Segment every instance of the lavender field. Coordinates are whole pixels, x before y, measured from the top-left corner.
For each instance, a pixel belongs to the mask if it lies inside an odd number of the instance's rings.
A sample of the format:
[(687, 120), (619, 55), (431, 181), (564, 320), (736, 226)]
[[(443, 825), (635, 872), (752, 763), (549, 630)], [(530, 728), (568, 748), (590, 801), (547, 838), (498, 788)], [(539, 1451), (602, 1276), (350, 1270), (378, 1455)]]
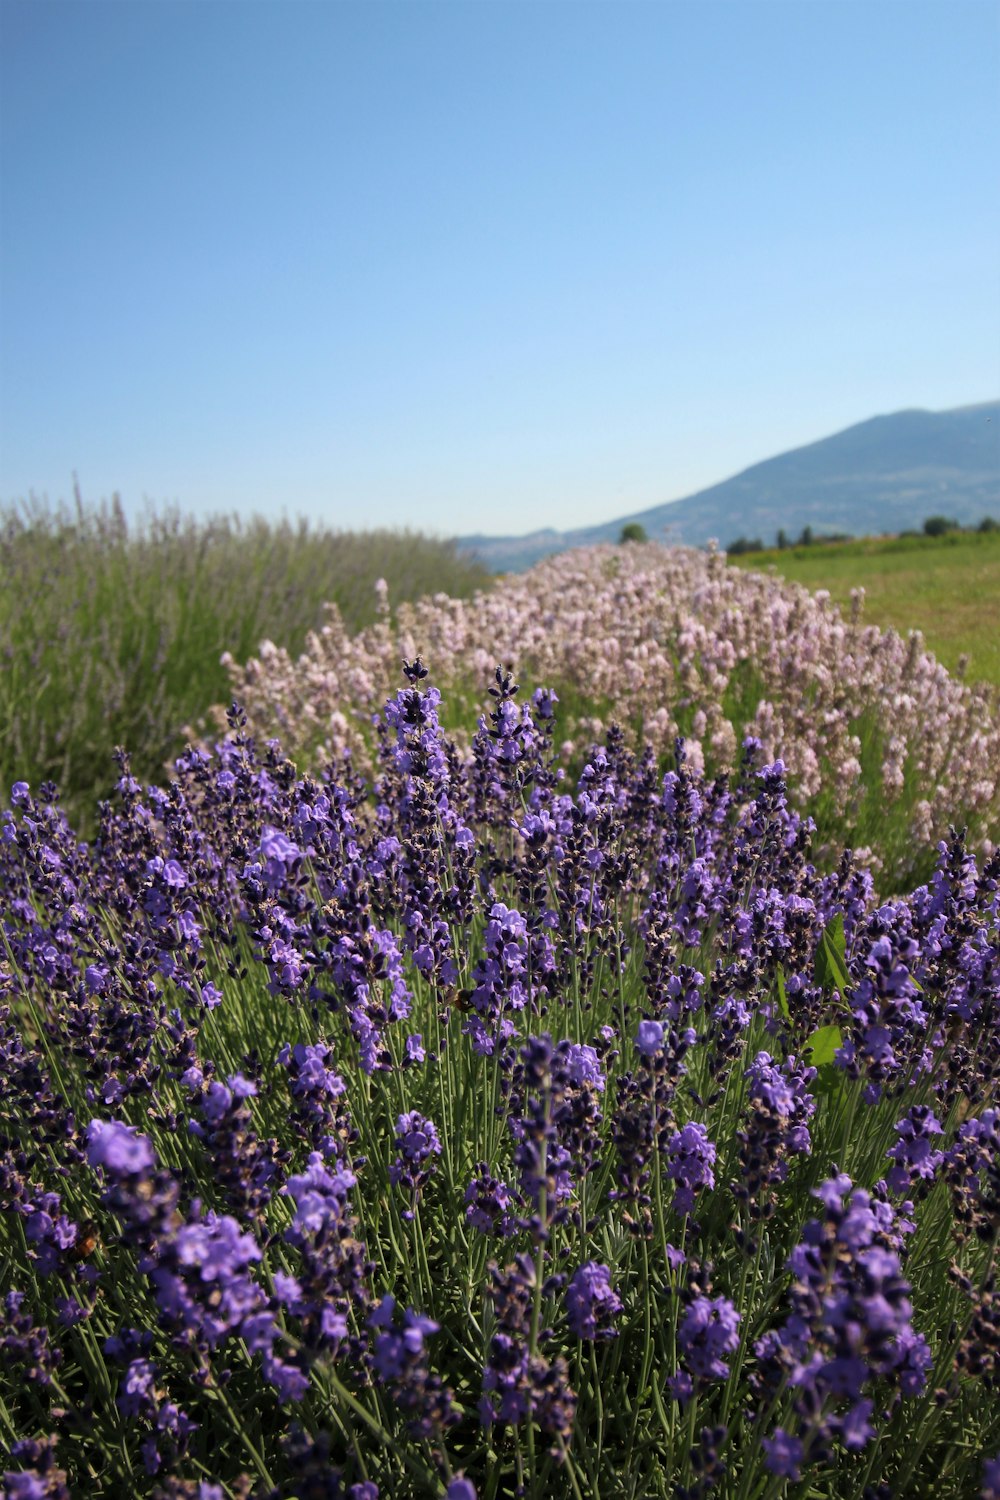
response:
[(920, 642), (864, 625), (861, 595), (846, 619), (825, 597), (726, 567), (725, 556), (638, 546), (570, 553), (464, 601), (444, 593), (397, 605), (380, 585), (375, 623), (352, 633), (334, 609), (300, 654), (269, 643), (228, 670), (235, 703), (210, 730), (207, 709), (170, 776), (140, 780), (123, 748), (91, 840), (78, 839), (52, 785), (15, 780), (0, 832), (0, 1468), (7, 1497), (350, 1497), (833, 1500), (1000, 1496), (996, 1251), (1000, 1225), (1000, 720), (995, 696), (947, 674)]
[(335, 607), (298, 657), (268, 641), (243, 667), (227, 655), (232, 693), (244, 707), (259, 738), (277, 734), (288, 753), (317, 765), (329, 754), (350, 751), (357, 768), (372, 771), (371, 717), (395, 689), (400, 658), (423, 652), (452, 704), (448, 725), (466, 751), (486, 682), (497, 660), (519, 673), (524, 685), (545, 686), (560, 694), (558, 752), (562, 762), (580, 769), (591, 741), (617, 722), (636, 750), (648, 744), (662, 760), (683, 734), (689, 763), (712, 774), (733, 774), (745, 734), (759, 738), (767, 758), (783, 757), (796, 803), (811, 810), (828, 860), (848, 843), (885, 889), (898, 889), (932, 869), (937, 843), (954, 823), (969, 827), (973, 843), (990, 850), (1000, 824), (1000, 695), (990, 683), (969, 686), (943, 669), (915, 631), (908, 638), (864, 623), (864, 589), (856, 589), (846, 617), (826, 594), (726, 565), (725, 553), (649, 545), (591, 547), (562, 554), (467, 600), (438, 594), (393, 609), (383, 582), (377, 623), (351, 634)]

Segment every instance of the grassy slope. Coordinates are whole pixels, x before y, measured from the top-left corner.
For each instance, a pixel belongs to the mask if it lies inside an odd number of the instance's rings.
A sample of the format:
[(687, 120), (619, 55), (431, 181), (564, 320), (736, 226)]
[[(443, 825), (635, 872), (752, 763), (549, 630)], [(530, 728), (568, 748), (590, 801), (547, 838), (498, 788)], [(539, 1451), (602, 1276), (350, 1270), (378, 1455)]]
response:
[(849, 608), (852, 587), (865, 587), (864, 619), (869, 623), (893, 627), (904, 635), (914, 628), (923, 631), (928, 648), (954, 673), (963, 654), (969, 655), (968, 680), (985, 680), (1000, 686), (1000, 533), (955, 533), (941, 538), (867, 538), (854, 541), (757, 552), (730, 559), (733, 564), (759, 571), (773, 565), (781, 576), (801, 583), (813, 591), (826, 587), (835, 601)]

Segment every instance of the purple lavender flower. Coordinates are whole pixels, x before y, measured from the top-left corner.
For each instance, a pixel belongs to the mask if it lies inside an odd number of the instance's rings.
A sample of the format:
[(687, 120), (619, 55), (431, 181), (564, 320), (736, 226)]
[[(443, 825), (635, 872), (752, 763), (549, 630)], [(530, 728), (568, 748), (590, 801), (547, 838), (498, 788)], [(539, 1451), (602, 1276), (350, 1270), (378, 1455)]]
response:
[(808, 1124), (815, 1111), (816, 1102), (808, 1087), (816, 1076), (816, 1068), (799, 1066), (793, 1056), (777, 1067), (767, 1052), (759, 1052), (745, 1072), (748, 1083), (748, 1117), (746, 1125), (738, 1131), (740, 1175), (730, 1184), (734, 1196), (753, 1218), (769, 1218), (776, 1205), (774, 1186), (787, 1179), (789, 1156), (807, 1154), (812, 1146)]
[(91, 1167), (102, 1166), (115, 1176), (129, 1176), (142, 1174), (153, 1167), (155, 1159), (150, 1142), (133, 1128), (115, 1120), (105, 1122), (95, 1119), (89, 1125), (87, 1135), (88, 1143), (87, 1158)]
[(473, 970), (471, 1003), (475, 1012), (464, 1030), (473, 1036), (476, 1051), (489, 1054), (504, 1031), (511, 1033), (510, 1013), (523, 1011), (531, 997), (526, 983), (528, 970), (529, 942), (527, 923), (521, 913), (496, 900), (491, 904), (484, 934), (484, 954)]
[(376, 1337), (374, 1359), (376, 1372), (382, 1381), (396, 1380), (402, 1373), (408, 1361), (423, 1354), (425, 1337), (439, 1331), (439, 1325), (431, 1319), (408, 1310), (405, 1314), (402, 1330), (394, 1326), (396, 1302), (392, 1294), (386, 1294), (371, 1312), (368, 1320), (370, 1327), (382, 1330)]
[(273, 895), (281, 891), (286, 881), (288, 872), (302, 856), (302, 852), (297, 845), (278, 829), (266, 824), (260, 838), (259, 853), (262, 869), (262, 880), (267, 890)]
[(218, 1217), (210, 1213), (204, 1220), (189, 1222), (178, 1232), (176, 1244), (178, 1263), (182, 1266), (196, 1268), (201, 1282), (214, 1281), (225, 1282), (235, 1273), (241, 1272), (252, 1263), (261, 1260), (261, 1250), (251, 1235), (242, 1233), (239, 1224), (230, 1216)]
[(407, 1039), (405, 1046), (405, 1052), (404, 1063), (411, 1065), (415, 1065), (425, 1062), (426, 1054), (421, 1034), (412, 1034)]
[(22, 1439), (11, 1444), (10, 1456), (25, 1467), (18, 1471), (4, 1471), (3, 1476), (3, 1500), (71, 1500), (65, 1472), (57, 1466), (55, 1451), (57, 1439), (51, 1436), (38, 1439)]
[(923, 1040), (930, 1017), (912, 971), (920, 968), (920, 948), (911, 934), (912, 915), (903, 903), (893, 903), (876, 912), (868, 925), (873, 940), (869, 947), (864, 976), (848, 995), (854, 1021), (851, 1034), (836, 1058), (855, 1077), (863, 1070), (869, 1081), (865, 1096), (868, 1101), (877, 1100), (888, 1083), (897, 1077), (908, 1059), (921, 1071), (926, 1071), (930, 1059), (922, 1058)]
[(514, 701), (519, 689), (511, 674), (498, 665), (494, 675), (495, 686), (488, 688), (495, 705), (489, 715), (481, 717), (473, 745), (473, 753), (484, 810), (498, 817), (503, 816), (514, 795), (537, 780), (545, 784), (545, 755), (550, 741), (546, 729), (552, 718), (552, 704), (557, 701), (555, 694), (540, 690), (533, 697), (534, 716), (528, 704), (518, 705)]
[[(300, 1321), (300, 1336), (309, 1359), (321, 1354), (337, 1358), (344, 1352), (357, 1362), (367, 1355), (364, 1341), (351, 1332), (348, 1318), (357, 1324), (365, 1321), (371, 1306), (370, 1280), (372, 1269), (351, 1208), (350, 1193), (357, 1179), (336, 1157), (326, 1158), (319, 1152), (312, 1152), (305, 1172), (290, 1177), (285, 1189), (296, 1205), (295, 1216), (284, 1238), (302, 1254), (302, 1268), (299, 1275), (274, 1274), (275, 1297)], [(308, 1384), (308, 1375), (300, 1377)]]
[(544, 1237), (550, 1227), (569, 1218), (567, 1203), (573, 1192), (572, 1166), (581, 1178), (587, 1174), (599, 1151), (600, 1092), (603, 1086), (603, 1074), (596, 1073), (582, 1049), (566, 1040), (554, 1045), (548, 1032), (528, 1037), (520, 1049), (509, 1084), (508, 1127), (516, 1143), (514, 1159), (519, 1175), (519, 1191), (523, 1203), (533, 1211), (524, 1223), (536, 1237)]
[(64, 1358), (61, 1349), (51, 1340), (49, 1328), (43, 1323), (37, 1324), (25, 1303), (25, 1292), (15, 1288), (7, 1292), (0, 1306), (0, 1357), (6, 1366), (20, 1367), (25, 1381), (44, 1388), (50, 1384), (52, 1374)]
[(597, 1092), (603, 1092), (605, 1088), (605, 1079), (597, 1052), (589, 1046), (570, 1043), (566, 1050), (567, 1072), (570, 1081), (577, 1086), (591, 1085)]
[(566, 1293), (567, 1313), (571, 1332), (580, 1339), (593, 1339), (614, 1337), (617, 1332), (611, 1321), (622, 1308), (622, 1302), (611, 1286), (609, 1267), (592, 1260), (580, 1267), (573, 1276)]
[(4, 1500), (45, 1500), (51, 1492), (43, 1477), (36, 1472), (27, 1470), (18, 1472), (4, 1471), (4, 1487), (3, 1494)]
[(490, 1172), (487, 1163), (480, 1163), (477, 1175), (465, 1190), (466, 1220), (483, 1234), (496, 1234), (507, 1236), (514, 1233), (517, 1227), (516, 1217), (512, 1212), (512, 1197), (506, 1184), (493, 1176)]
[(795, 1407), (810, 1438), (822, 1448), (836, 1435), (850, 1452), (863, 1448), (874, 1434), (869, 1418), (874, 1407), (864, 1388), (875, 1377), (894, 1381), (902, 1395), (912, 1395), (921, 1390), (932, 1362), (926, 1340), (912, 1328), (908, 1284), (902, 1277), (898, 1253), (886, 1245), (899, 1238), (890, 1204), (852, 1186), (847, 1174), (838, 1174), (814, 1191), (826, 1211), (824, 1221), (813, 1219), (804, 1228), (802, 1240), (787, 1259), (794, 1280), (790, 1291), (791, 1313), (783, 1327), (766, 1334), (755, 1346), (764, 1385), (774, 1389), (783, 1377), (797, 1394)]
[(644, 1020), (639, 1023), (635, 1044), (637, 1049), (643, 1057), (648, 1058), (653, 1056), (663, 1044), (664, 1034), (664, 1027), (661, 1023), (650, 1020)]
[(201, 1000), (204, 1007), (209, 1010), (215, 1009), (221, 1004), (224, 997), (223, 993), (214, 983), (210, 981), (201, 986)]
[(798, 1482), (801, 1478), (801, 1466), (804, 1454), (803, 1445), (801, 1440), (788, 1434), (782, 1427), (777, 1427), (771, 1437), (762, 1439), (762, 1445), (768, 1470), (776, 1476)]
[(141, 1250), (139, 1267), (152, 1286), (160, 1313), (182, 1343), (202, 1351), (214, 1351), (233, 1334), (244, 1334), (255, 1352), (262, 1352), (265, 1373), (287, 1389), (286, 1367), (271, 1349), (278, 1331), (263, 1290), (250, 1276), (250, 1267), (262, 1259), (262, 1251), (252, 1234), (244, 1233), (234, 1217), (202, 1212), (198, 1202), (185, 1222), (177, 1211), (178, 1187), (171, 1174), (157, 1169), (150, 1143), (118, 1122), (93, 1121), (88, 1132), (92, 1165), (102, 1167), (109, 1181), (103, 1199), (125, 1222), (125, 1240)]
[(678, 1214), (687, 1215), (693, 1213), (696, 1190), (703, 1187), (713, 1187), (715, 1182), (713, 1168), (716, 1157), (716, 1147), (709, 1137), (705, 1126), (697, 1122), (690, 1122), (672, 1136), (667, 1145), (667, 1173), (677, 1184), (674, 1200), (674, 1208)]
[(1000, 1110), (990, 1108), (983, 1111), (979, 1118), (967, 1119), (960, 1125), (955, 1143), (945, 1154), (945, 1169), (951, 1192), (953, 1210), (956, 1221), (956, 1237), (963, 1241), (971, 1232), (984, 1239), (991, 1239), (995, 1226), (1000, 1184)]
[[(434, 1156), (441, 1154), (442, 1147), (434, 1122), (415, 1111), (398, 1116), (396, 1124), (395, 1144), (398, 1154), (389, 1167), (389, 1177), (392, 1184), (404, 1186), (417, 1198), (431, 1175)], [(412, 1211), (407, 1211), (403, 1217), (413, 1218)]]
[(117, 1405), (125, 1417), (147, 1416), (156, 1409), (155, 1389), (156, 1372), (154, 1367), (147, 1359), (137, 1358), (130, 1363), (121, 1381)]
[(944, 1160), (944, 1152), (932, 1150), (931, 1137), (943, 1134), (943, 1129), (928, 1105), (918, 1105), (912, 1107), (905, 1117), (896, 1123), (896, 1129), (899, 1139), (896, 1145), (889, 1149), (887, 1155), (896, 1163), (887, 1174), (888, 1185), (896, 1191), (905, 1192), (920, 1182), (929, 1182), (933, 1179)]
[(354, 1174), (347, 1168), (337, 1164), (330, 1168), (319, 1153), (311, 1153), (306, 1172), (291, 1176), (283, 1190), (295, 1200), (296, 1208), (290, 1233), (296, 1243), (306, 1236), (315, 1236), (341, 1221), (351, 1190), (357, 1181)]
[(568, 1369), (561, 1355), (549, 1361), (541, 1352), (530, 1354), (530, 1330), (536, 1273), (532, 1258), (522, 1254), (502, 1271), (492, 1262), (489, 1268), (496, 1325), (483, 1375), (483, 1397), (480, 1403), (480, 1416), (485, 1426), (497, 1423), (516, 1425), (531, 1419), (544, 1431), (568, 1437), (573, 1426), (577, 1398), (568, 1383)]
[(407, 1308), (400, 1323), (395, 1297), (387, 1293), (369, 1314), (368, 1323), (375, 1331), (373, 1361), (377, 1379), (391, 1390), (394, 1400), (408, 1416), (408, 1427), (413, 1436), (425, 1438), (441, 1433), (460, 1419), (452, 1394), (428, 1368), (424, 1339), (439, 1331), (439, 1325), (433, 1320)]
[(29, 1256), (41, 1275), (49, 1276), (59, 1269), (66, 1270), (66, 1252), (70, 1251), (78, 1238), (78, 1228), (62, 1210), (62, 1203), (59, 1193), (39, 1193), (31, 1199), (20, 1204), (19, 1210), (25, 1217), (25, 1235), (30, 1247)]
[(257, 1083), (239, 1073), (230, 1076), (226, 1084), (216, 1080), (204, 1088), (200, 1067), (185, 1070), (182, 1080), (195, 1094), (203, 1123), (191, 1119), (188, 1129), (204, 1142), (205, 1152), (226, 1206), (242, 1220), (254, 1221), (268, 1235), (261, 1215), (272, 1197), (271, 1183), (290, 1153), (280, 1148), (276, 1140), (260, 1141), (253, 1128), (253, 1117), (247, 1101), (257, 1095)]
[(677, 1334), (679, 1348), (690, 1373), (700, 1382), (727, 1379), (729, 1368), (722, 1357), (738, 1349), (740, 1316), (731, 1300), (722, 1296), (712, 1299), (699, 1294), (688, 1303)]

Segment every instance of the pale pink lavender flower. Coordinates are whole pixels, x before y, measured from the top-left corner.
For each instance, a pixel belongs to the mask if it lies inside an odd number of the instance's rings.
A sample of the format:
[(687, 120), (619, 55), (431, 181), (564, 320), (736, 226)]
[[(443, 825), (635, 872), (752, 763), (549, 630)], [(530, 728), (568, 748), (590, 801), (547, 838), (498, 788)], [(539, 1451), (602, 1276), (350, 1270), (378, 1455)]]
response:
[[(761, 686), (750, 726), (769, 758), (784, 757), (797, 798), (804, 802), (819, 792), (825, 777), (848, 793), (861, 782), (863, 749), (854, 726), (867, 715), (890, 715), (892, 731), (882, 756), (866, 768), (890, 807), (904, 783), (914, 788), (911, 846), (899, 850), (895, 875), (964, 816), (995, 817), (1000, 793), (1000, 717), (985, 693), (949, 676), (914, 633), (908, 640), (842, 616), (825, 595), (726, 565), (724, 555), (649, 544), (628, 550), (599, 547), (566, 552), (467, 601), (438, 597), (398, 607), (394, 628), (383, 613), (375, 626), (352, 637), (332, 605), (323, 631), (310, 636), (299, 660), (268, 642), (244, 669), (227, 660), (235, 692), (263, 737), (279, 724), (289, 750), (321, 740), (323, 752), (339, 755), (349, 748), (359, 768), (371, 763), (371, 746), (358, 726), (392, 694), (399, 660), (420, 641), (442, 686), (483, 679), (485, 664), (500, 660), (543, 681), (563, 680), (591, 698), (604, 698), (620, 723), (641, 719), (641, 732), (659, 754), (670, 749), (678, 730), (676, 715), (681, 697), (693, 709), (692, 767), (708, 758), (724, 771), (733, 770), (746, 723), (726, 717), (722, 705), (733, 678), (749, 669)], [(509, 780), (532, 755), (520, 738), (525, 720), (511, 705), (498, 729), (494, 764)], [(562, 725), (567, 738), (593, 737), (593, 725)], [(841, 809), (848, 828), (854, 813), (847, 794)]]

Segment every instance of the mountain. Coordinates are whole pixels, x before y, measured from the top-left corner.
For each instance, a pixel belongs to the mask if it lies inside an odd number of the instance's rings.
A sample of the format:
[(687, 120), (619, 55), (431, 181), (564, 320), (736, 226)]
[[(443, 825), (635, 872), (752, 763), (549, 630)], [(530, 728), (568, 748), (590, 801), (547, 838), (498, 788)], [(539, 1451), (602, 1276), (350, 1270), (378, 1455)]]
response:
[(599, 525), (564, 532), (540, 530), (521, 537), (467, 536), (457, 539), (460, 550), (477, 555), (493, 572), (518, 571), (546, 556), (577, 546), (618, 540), (624, 523), (640, 522), (650, 539), (700, 546), (715, 538), (724, 546), (742, 535), (772, 544), (780, 527), (794, 540), (808, 524), (817, 537), (830, 533), (877, 534), (920, 528), (926, 516), (945, 515), (964, 525), (975, 524), (987, 514), (1000, 520), (1000, 400), (944, 412), (909, 410), (878, 416), (823, 439), (756, 464), (729, 479), (687, 497)]

